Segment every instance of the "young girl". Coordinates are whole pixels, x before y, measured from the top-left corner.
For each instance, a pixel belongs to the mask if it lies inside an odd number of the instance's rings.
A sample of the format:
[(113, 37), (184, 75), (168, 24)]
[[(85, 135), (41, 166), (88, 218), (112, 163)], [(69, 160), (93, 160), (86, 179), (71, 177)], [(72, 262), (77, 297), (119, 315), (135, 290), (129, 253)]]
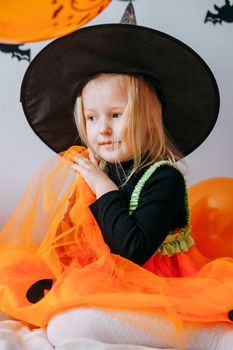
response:
[[(163, 127), (161, 105), (152, 86), (141, 77), (113, 74), (102, 74), (91, 79), (84, 87), (78, 98), (75, 112), (76, 120), (82, 139), (89, 149), (89, 159), (81, 156), (74, 157), (75, 164), (74, 168), (84, 179), (98, 199), (90, 208), (100, 227), (105, 241), (110, 248), (111, 252), (118, 254), (140, 265), (144, 264), (153, 254), (164, 240), (169, 232), (186, 226), (185, 189), (183, 177), (174, 167), (168, 166), (164, 160), (175, 159), (178, 153), (168, 140)], [(136, 211), (129, 213), (129, 204), (132, 193), (139, 179), (151, 165), (159, 161), (157, 165), (161, 167), (154, 175), (151, 170), (147, 175), (149, 182), (143, 191)], [(106, 162), (104, 169), (100, 169), (99, 160)]]
[[(186, 156), (207, 137), (215, 122), (218, 110), (218, 91), (212, 74), (197, 54), (175, 39), (156, 31), (141, 27), (118, 24), (89, 27), (57, 40), (44, 49), (32, 63), (25, 76), (22, 87), (22, 100), (25, 113), (33, 129), (49, 146), (58, 152), (68, 149), (45, 166), (33, 182), (18, 209), (3, 230), (1, 240), (0, 293), (0, 309), (21, 320), (40, 327), (48, 326), (48, 337), (55, 346), (68, 337), (85, 337), (111, 343), (138, 344), (152, 346), (177, 346), (181, 338), (186, 349), (212, 349), (219, 346), (222, 334), (232, 342), (232, 332), (229, 325), (232, 321), (233, 269), (232, 259), (226, 258), (209, 261), (198, 252), (190, 235), (188, 202), (184, 178), (173, 162), (181, 158), (176, 146)], [(201, 328), (204, 333), (206, 326), (215, 344), (208, 339), (209, 346), (198, 338), (191, 339), (191, 334)], [(87, 148), (73, 145), (79, 134), (83, 142)], [(214, 325), (224, 323), (218, 339)]]

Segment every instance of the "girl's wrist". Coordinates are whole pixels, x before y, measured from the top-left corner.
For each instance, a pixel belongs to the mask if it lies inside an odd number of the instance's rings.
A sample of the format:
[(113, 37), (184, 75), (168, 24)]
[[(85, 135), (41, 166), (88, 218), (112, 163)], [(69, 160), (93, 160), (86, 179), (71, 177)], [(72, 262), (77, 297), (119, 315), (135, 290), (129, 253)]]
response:
[(97, 199), (101, 197), (103, 195), (111, 191), (115, 190), (119, 190), (119, 189), (114, 182), (113, 183), (110, 179), (105, 181), (104, 182), (97, 185), (96, 188), (96, 197)]

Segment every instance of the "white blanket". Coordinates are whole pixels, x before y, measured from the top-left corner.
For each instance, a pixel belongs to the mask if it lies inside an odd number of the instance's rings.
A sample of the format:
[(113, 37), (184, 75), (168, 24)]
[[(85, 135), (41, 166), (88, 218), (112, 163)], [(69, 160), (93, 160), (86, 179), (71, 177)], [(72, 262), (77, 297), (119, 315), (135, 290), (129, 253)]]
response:
[[(31, 330), (21, 322), (11, 319), (6, 315), (0, 312), (0, 350), (53, 350), (55, 349), (52, 345), (49, 341), (47, 335), (46, 329), (37, 329)], [(67, 339), (61, 344), (55, 350), (124, 350), (152, 350), (152, 348), (140, 346), (130, 345), (124, 345), (106, 344), (98, 341), (87, 339)], [(164, 349), (167, 350), (173, 350), (171, 349)], [(153, 350), (159, 350), (154, 348)]]
[[(27, 327), (18, 321), (10, 320), (6, 320), (4, 321), (0, 321), (0, 350), (52, 350), (55, 348), (49, 343), (45, 329), (41, 329), (31, 330)], [(152, 350), (152, 348), (130, 345), (122, 345), (106, 344), (92, 340), (86, 339), (68, 339), (61, 344), (55, 349), (60, 350), (124, 350)]]
[[(55, 349), (48, 340), (46, 330), (44, 329), (37, 329), (31, 330), (21, 322), (10, 319), (4, 320), (4, 316), (0, 316), (0, 341), (0, 350), (51, 350)], [(187, 350), (198, 350), (202, 349), (209, 350), (233, 350), (233, 328), (229, 326), (215, 326), (210, 333), (206, 330), (200, 330), (197, 336)], [(71, 339), (73, 338), (64, 340), (55, 350), (132, 350), (152, 350), (152, 348), (148, 347), (133, 345), (106, 344), (98, 341), (87, 339)], [(160, 350), (157, 348), (153, 348), (153, 350)], [(164, 350), (175, 350), (173, 349), (163, 349)]]

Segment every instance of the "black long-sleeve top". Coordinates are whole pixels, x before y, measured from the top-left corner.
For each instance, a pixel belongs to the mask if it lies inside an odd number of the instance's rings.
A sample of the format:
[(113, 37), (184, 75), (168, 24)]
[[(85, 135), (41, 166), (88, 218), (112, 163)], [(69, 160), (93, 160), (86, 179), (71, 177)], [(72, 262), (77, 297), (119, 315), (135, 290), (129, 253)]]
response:
[[(164, 165), (158, 168), (146, 182), (140, 194), (138, 205), (131, 215), (129, 213), (129, 204), (132, 193), (138, 181), (148, 168), (137, 171), (124, 186), (120, 187), (124, 181), (124, 174), (120, 168), (116, 169), (115, 165), (107, 164), (107, 170), (108, 174), (112, 181), (119, 187), (119, 191), (115, 190), (109, 192), (103, 195), (89, 206), (102, 232), (104, 240), (108, 245), (112, 253), (118, 254), (142, 266), (154, 253), (164, 240), (169, 232), (186, 225), (187, 218), (185, 206), (185, 185), (183, 176), (178, 170), (168, 165)], [(127, 173), (132, 165), (132, 160), (123, 164), (123, 169)]]

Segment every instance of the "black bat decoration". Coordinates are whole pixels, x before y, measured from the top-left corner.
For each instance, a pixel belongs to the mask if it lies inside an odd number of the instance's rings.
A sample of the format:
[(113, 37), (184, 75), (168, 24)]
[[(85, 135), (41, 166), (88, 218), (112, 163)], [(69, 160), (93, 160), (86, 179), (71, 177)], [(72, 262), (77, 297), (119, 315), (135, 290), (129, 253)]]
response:
[(10, 53), (12, 58), (16, 57), (19, 60), (17, 61), (26, 60), (29, 62), (30, 62), (31, 56), (31, 49), (23, 50), (19, 47), (23, 45), (23, 44), (18, 45), (6, 44), (0, 44), (0, 51), (1, 51), (5, 53)]
[(230, 23), (233, 22), (233, 5), (231, 5), (229, 0), (225, 0), (225, 5), (224, 5), (221, 7), (214, 5), (214, 7), (217, 12), (216, 14), (209, 11), (208, 10), (205, 18), (204, 23), (208, 22), (212, 22), (215, 26), (216, 23), (218, 23), (222, 24), (222, 20), (223, 21)]
[(28, 290), (26, 296), (26, 297), (30, 303), (36, 303), (40, 300), (45, 296), (45, 290), (49, 291), (52, 287), (53, 283), (53, 280), (51, 279), (41, 279), (43, 280), (39, 280), (32, 285)]

